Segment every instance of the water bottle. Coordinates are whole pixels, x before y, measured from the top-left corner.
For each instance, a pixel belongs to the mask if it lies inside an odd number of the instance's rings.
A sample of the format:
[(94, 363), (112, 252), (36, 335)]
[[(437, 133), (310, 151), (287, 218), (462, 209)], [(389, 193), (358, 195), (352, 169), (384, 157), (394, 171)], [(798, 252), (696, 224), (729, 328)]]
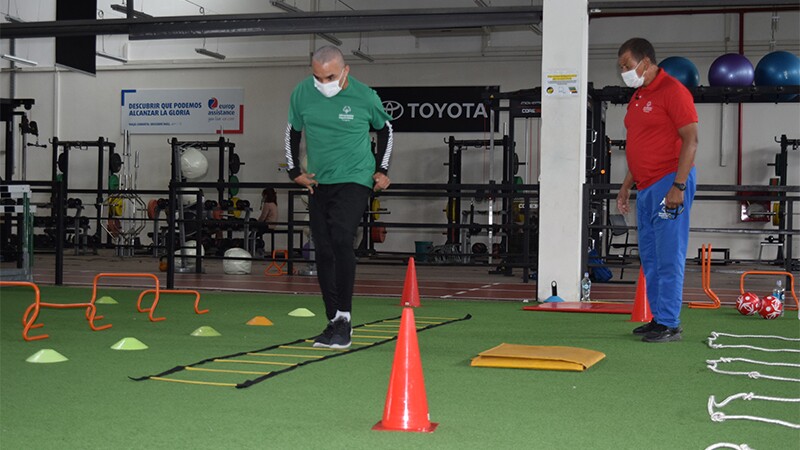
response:
[[(772, 295), (781, 302), (782, 306), (785, 306), (784, 298), (785, 294), (785, 290), (782, 285), (782, 281), (777, 279), (776, 285), (773, 291)], [(781, 316), (785, 313), (782, 307), (781, 312)]]
[(590, 297), (591, 285), (591, 281), (589, 277), (589, 273), (587, 271), (581, 281), (581, 302), (587, 302), (591, 301)]

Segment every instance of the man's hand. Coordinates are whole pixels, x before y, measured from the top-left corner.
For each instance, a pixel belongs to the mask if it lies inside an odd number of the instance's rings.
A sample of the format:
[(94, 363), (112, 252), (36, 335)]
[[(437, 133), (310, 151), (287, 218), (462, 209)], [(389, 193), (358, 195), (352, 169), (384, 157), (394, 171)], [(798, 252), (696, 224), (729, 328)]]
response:
[(675, 209), (684, 204), (684, 192), (672, 186), (665, 197), (665, 207), (668, 209)]
[(385, 190), (390, 186), (391, 182), (388, 176), (380, 172), (376, 172), (373, 176), (374, 186), (373, 190), (376, 192)]
[(313, 187), (319, 184), (314, 178), (315, 174), (302, 173), (302, 174), (293, 179), (295, 183), (304, 187), (308, 189), (309, 193), (313, 195), (314, 191)]
[(628, 214), (630, 212), (629, 203), (630, 192), (628, 188), (622, 187), (619, 192), (616, 199), (617, 207), (620, 213), (624, 215)]

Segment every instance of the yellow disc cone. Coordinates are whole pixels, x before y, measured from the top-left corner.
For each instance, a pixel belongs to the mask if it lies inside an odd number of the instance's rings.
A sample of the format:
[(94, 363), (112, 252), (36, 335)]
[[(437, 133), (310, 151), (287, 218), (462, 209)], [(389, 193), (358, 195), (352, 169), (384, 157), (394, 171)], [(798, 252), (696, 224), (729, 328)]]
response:
[(26, 359), (26, 362), (33, 363), (54, 363), (68, 361), (68, 358), (62, 355), (58, 352), (52, 349), (42, 349)]
[(118, 302), (113, 298), (109, 296), (103, 296), (101, 297), (94, 302), (97, 304), (118, 304)]
[(111, 349), (118, 350), (142, 350), (150, 348), (135, 337), (127, 337), (122, 339), (110, 347)]
[(315, 315), (314, 313), (309, 310), (305, 308), (298, 308), (288, 313), (289, 316), (298, 317), (314, 317)]
[(201, 326), (192, 332), (191, 335), (197, 337), (212, 337), (221, 336), (221, 334), (213, 328), (209, 326)]

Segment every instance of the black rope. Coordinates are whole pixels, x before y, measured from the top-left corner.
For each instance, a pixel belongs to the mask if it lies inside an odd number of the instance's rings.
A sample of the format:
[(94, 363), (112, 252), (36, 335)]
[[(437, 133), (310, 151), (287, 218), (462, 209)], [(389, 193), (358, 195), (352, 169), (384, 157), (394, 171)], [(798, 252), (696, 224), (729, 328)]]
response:
[[(330, 354), (319, 358), (301, 362), (281, 370), (273, 371), (266, 375), (240, 383), (235, 386), (238, 389), (244, 389), (273, 377), (312, 363), (323, 361), (336, 357), (357, 352), (396, 340), (398, 336), (391, 337), (371, 344), (351, 350)], [(278, 344), (266, 347), (261, 349), (241, 352), (224, 356), (210, 358), (188, 365), (178, 366), (158, 374), (135, 378), (129, 377), (132, 381), (142, 381), (150, 379), (154, 377), (164, 377), (182, 371), (189, 367), (193, 367), (212, 362), (216, 360), (233, 358), (251, 353), (258, 353), (276, 349), (285, 346), (301, 343), (314, 338), (300, 339), (287, 343)], [(471, 314), (468, 314), (462, 318), (449, 320), (441, 323), (431, 324), (417, 330), (419, 332), (438, 327), (444, 325), (467, 320), (472, 318)], [(388, 318), (366, 323), (355, 326), (353, 329), (359, 328), (369, 325), (400, 319), (401, 316)]]

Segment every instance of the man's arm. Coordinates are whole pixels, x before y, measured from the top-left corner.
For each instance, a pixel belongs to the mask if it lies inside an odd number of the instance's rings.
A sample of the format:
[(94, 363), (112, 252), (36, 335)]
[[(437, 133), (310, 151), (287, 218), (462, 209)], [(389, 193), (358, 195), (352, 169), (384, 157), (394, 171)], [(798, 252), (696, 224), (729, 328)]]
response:
[(291, 124), (287, 123), (285, 134), (285, 156), (288, 167), (288, 172), (289, 178), (293, 180), (302, 173), (298, 163), (299, 159), (299, 149), (302, 133), (299, 131), (294, 130)]
[(299, 159), (299, 150), (302, 133), (295, 130), (288, 122), (285, 134), (285, 155), (287, 163), (287, 171), (290, 178), (296, 183), (308, 189), (311, 194), (313, 194), (313, 186), (319, 184), (313, 178), (316, 174), (308, 174), (303, 172), (298, 163)]
[(390, 122), (386, 121), (384, 127), (376, 132), (377, 136), (377, 141), (376, 168), (372, 179), (375, 181), (374, 190), (376, 191), (385, 190), (390, 185), (390, 180), (387, 175), (391, 156), (393, 148), (393, 130)]
[[(691, 123), (677, 129), (682, 141), (682, 145), (679, 157), (678, 167), (675, 179), (675, 183), (685, 183), (694, 164), (695, 157), (698, 144), (698, 127), (697, 123)], [(684, 200), (684, 192), (673, 186), (669, 190), (665, 199), (665, 206), (671, 209), (683, 204)]]
[(388, 173), (389, 165), (390, 160), (393, 148), (393, 130), (390, 122), (387, 121), (384, 127), (376, 132), (377, 136), (376, 172), (384, 173), (384, 175)]
[(634, 183), (633, 177), (630, 171), (628, 170), (617, 197), (617, 207), (621, 214), (628, 214), (630, 210), (629, 205), (630, 190)]

